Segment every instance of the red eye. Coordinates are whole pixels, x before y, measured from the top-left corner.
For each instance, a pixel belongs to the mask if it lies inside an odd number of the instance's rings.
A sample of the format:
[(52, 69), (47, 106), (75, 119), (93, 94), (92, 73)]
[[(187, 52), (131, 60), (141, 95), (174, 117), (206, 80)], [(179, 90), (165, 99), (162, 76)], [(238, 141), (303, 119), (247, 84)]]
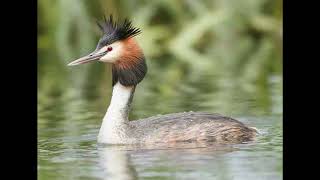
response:
[(107, 50), (108, 51), (112, 51), (113, 48), (112, 47), (108, 47)]

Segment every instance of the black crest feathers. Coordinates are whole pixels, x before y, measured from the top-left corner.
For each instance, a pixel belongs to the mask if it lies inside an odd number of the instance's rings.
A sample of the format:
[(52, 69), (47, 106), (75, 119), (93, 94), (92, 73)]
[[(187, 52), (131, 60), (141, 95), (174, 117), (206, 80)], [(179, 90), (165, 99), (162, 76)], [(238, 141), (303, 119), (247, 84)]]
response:
[(127, 38), (135, 36), (141, 33), (141, 30), (138, 28), (132, 26), (132, 24), (130, 20), (126, 19), (122, 22), (115, 22), (112, 15), (111, 14), (107, 20), (105, 16), (104, 17), (104, 21), (100, 23), (101, 22), (97, 22), (98, 27), (99, 27), (104, 34), (102, 38), (100, 40), (97, 48), (101, 48), (101, 47), (112, 43), (116, 41), (127, 39)]

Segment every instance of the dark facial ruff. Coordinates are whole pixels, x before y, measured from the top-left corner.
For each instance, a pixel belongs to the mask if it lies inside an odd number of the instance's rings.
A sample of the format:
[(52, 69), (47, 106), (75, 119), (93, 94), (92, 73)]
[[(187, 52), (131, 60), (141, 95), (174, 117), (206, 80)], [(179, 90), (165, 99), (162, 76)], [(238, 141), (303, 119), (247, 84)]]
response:
[(144, 59), (137, 60), (135, 64), (132, 65), (128, 68), (121, 68), (116, 65), (113, 65), (112, 68), (112, 84), (113, 86), (118, 82), (125, 86), (134, 86), (141, 82), (146, 74), (147, 72), (147, 66), (144, 57), (142, 58)]

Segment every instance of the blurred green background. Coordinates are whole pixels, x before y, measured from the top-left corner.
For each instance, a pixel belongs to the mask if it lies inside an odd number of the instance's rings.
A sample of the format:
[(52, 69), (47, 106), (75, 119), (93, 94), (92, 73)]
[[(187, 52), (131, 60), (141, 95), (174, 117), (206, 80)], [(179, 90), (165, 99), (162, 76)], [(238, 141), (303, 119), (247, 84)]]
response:
[[(98, 112), (105, 112), (107, 100), (111, 92), (111, 81), (110, 64), (94, 63), (71, 68), (66, 66), (67, 63), (94, 50), (101, 33), (96, 25), (96, 20), (102, 20), (103, 15), (113, 14), (114, 17), (122, 19), (126, 17), (132, 20), (134, 25), (142, 29), (142, 33), (137, 38), (145, 53), (149, 70), (145, 79), (138, 87), (134, 102), (134, 109), (145, 109), (137, 112), (132, 116), (146, 116), (156, 113), (165, 113), (177, 110), (206, 110), (231, 114), (253, 113), (258, 114), (272, 113), (272, 111), (282, 112), (282, 1), (274, 0), (204, 0), (198, 1), (184, 0), (159, 0), (155, 1), (139, 0), (122, 1), (114, 0), (54, 0), (39, 0), (38, 7), (38, 101), (50, 102), (52, 98), (56, 100), (70, 97), (96, 101)], [(279, 82), (276, 88), (270, 88), (273, 81)], [(254, 106), (249, 107), (243, 104), (252, 101)], [(196, 95), (199, 103), (191, 101)], [(237, 106), (237, 100), (242, 103)]]
[[(109, 103), (112, 90), (111, 83), (111, 65), (99, 62), (72, 67), (66, 66), (69, 62), (94, 50), (101, 34), (95, 22), (111, 14), (116, 18), (123, 19), (127, 17), (142, 30), (142, 34), (136, 37), (146, 56), (148, 72), (145, 78), (137, 87), (133, 102), (133, 108), (130, 114), (130, 119), (137, 119), (159, 114), (186, 111), (204, 111), (225, 114), (236, 118), (269, 133), (259, 141), (260, 145), (249, 151), (239, 151), (240, 157), (231, 155), (230, 159), (238, 164), (222, 167), (228, 172), (211, 169), (203, 171), (203, 168), (214, 166), (221, 167), (221, 162), (214, 159), (199, 167), (193, 169), (195, 173), (207, 173), (222, 176), (239, 176), (248, 179), (247, 173), (253, 179), (267, 175), (272, 179), (281, 179), (282, 169), (282, 7), (282, 0), (109, 0), (38, 0), (38, 173), (39, 179), (105, 179), (99, 172), (97, 162), (99, 158), (96, 148), (96, 136)], [(168, 173), (170, 168), (153, 162), (154, 169)], [(149, 163), (148, 156), (141, 162), (140, 169)], [(142, 177), (144, 169), (137, 173)], [(224, 164), (229, 164), (228, 160), (223, 160)], [(164, 163), (173, 163), (164, 159)]]

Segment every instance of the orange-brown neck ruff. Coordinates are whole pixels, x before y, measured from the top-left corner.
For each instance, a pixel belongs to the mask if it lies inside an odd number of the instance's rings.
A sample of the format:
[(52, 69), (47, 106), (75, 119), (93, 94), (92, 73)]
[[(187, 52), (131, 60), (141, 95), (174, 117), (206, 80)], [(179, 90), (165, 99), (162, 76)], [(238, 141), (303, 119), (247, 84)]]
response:
[(126, 69), (130, 68), (139, 62), (136, 61), (140, 61), (143, 56), (144, 56), (141, 49), (137, 43), (134, 39), (135, 38), (129, 38), (127, 39), (122, 41), (124, 47), (120, 57), (119, 60), (116, 61), (115, 64), (117, 68)]
[(124, 46), (123, 51), (120, 57), (114, 64), (112, 67), (113, 81), (112, 85), (114, 85), (119, 81), (122, 85), (127, 86), (134, 86), (141, 82), (147, 72), (147, 66), (145, 62), (145, 58), (141, 49), (138, 45), (134, 38), (129, 38), (125, 40), (123, 40), (123, 44)]

